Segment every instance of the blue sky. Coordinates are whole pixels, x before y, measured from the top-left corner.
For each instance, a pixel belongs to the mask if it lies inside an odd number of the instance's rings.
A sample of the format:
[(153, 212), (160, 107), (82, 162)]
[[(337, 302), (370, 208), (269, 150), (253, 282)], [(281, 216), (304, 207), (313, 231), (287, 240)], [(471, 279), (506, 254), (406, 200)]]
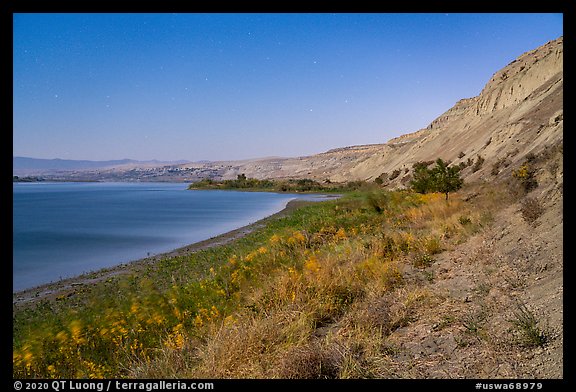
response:
[(562, 14), (475, 14), (372, 14), (143, 14), (44, 14), (14, 14), (13, 63), (13, 155), (28, 157), (102, 160), (127, 158), (143, 160), (220, 160), (275, 156), (303, 156), (350, 145), (382, 143), (394, 137), (421, 129), (461, 99), (478, 95), (492, 75), (520, 55), (564, 34)]

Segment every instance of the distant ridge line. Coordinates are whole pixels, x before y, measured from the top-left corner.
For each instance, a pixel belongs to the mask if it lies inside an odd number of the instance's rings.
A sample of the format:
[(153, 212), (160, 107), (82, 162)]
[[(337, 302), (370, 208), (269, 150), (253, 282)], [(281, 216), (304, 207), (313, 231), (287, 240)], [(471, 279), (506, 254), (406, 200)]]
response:
[(175, 165), (188, 163), (190, 162), (185, 160), (171, 161), (162, 161), (154, 160), (142, 161), (130, 159), (110, 160), (101, 161), (85, 160), (75, 160), (56, 158), (50, 159), (13, 156), (13, 170), (77, 170), (101, 168), (134, 164), (156, 164)]

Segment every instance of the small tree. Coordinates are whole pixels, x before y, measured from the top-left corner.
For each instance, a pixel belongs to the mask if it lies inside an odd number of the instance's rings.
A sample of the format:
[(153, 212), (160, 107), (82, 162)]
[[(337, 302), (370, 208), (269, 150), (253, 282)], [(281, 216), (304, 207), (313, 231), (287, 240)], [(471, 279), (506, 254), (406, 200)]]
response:
[(436, 161), (436, 166), (431, 171), (430, 170), (433, 184), (433, 188), (435, 191), (444, 193), (448, 201), (449, 192), (454, 192), (461, 188), (463, 184), (463, 180), (461, 179), (459, 174), (460, 170), (459, 166), (455, 166), (449, 167), (442, 159), (438, 158)]
[(413, 165), (414, 172), (413, 177), (410, 184), (412, 188), (415, 192), (422, 193), (426, 193), (432, 190), (432, 181), (431, 172), (428, 168), (427, 162), (418, 162)]
[(443, 192), (446, 196), (447, 201), (449, 193), (460, 189), (463, 184), (463, 181), (460, 177), (460, 167), (456, 166), (448, 167), (448, 164), (439, 158), (436, 161), (436, 165), (433, 169), (428, 169), (428, 162), (419, 162), (413, 165), (414, 171), (413, 178), (411, 182), (411, 186), (413, 190), (419, 193), (438, 192)]

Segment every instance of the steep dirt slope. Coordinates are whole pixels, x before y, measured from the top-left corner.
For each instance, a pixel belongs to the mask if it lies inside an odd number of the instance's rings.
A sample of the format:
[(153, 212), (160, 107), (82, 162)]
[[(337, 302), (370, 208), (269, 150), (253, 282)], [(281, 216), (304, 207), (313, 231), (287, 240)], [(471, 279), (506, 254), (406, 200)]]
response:
[[(537, 176), (539, 186), (526, 194), (510, 185), (498, 187), (500, 195), (486, 212), (494, 218), (489, 228), (452, 249), (439, 254), (435, 262), (424, 274), (416, 270), (405, 270), (407, 278), (417, 281), (436, 299), (432, 306), (422, 307), (414, 316), (414, 322), (394, 332), (389, 339), (396, 351), (390, 365), (391, 377), (410, 378), (464, 378), (557, 379), (564, 378), (563, 267), (563, 178), (562, 149), (554, 148), (539, 157)], [(489, 198), (494, 188), (478, 183), (460, 195), (471, 202), (477, 197)], [(543, 333), (544, 344), (538, 345), (522, 341), (528, 331)], [(537, 200), (531, 211), (523, 207), (528, 200)], [(523, 321), (522, 328), (514, 326), (517, 321)]]

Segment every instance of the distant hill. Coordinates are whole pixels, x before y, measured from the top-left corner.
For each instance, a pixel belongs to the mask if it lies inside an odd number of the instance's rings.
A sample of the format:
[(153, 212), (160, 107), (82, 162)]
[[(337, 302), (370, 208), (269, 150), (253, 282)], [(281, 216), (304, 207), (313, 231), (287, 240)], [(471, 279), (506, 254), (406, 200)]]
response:
[(156, 160), (142, 161), (127, 159), (102, 161), (82, 160), (52, 159), (44, 159), (13, 156), (13, 175), (25, 175), (46, 173), (68, 171), (76, 171), (100, 169), (104, 169), (121, 166), (156, 166), (182, 164), (190, 162), (184, 160), (176, 161), (160, 161)]

